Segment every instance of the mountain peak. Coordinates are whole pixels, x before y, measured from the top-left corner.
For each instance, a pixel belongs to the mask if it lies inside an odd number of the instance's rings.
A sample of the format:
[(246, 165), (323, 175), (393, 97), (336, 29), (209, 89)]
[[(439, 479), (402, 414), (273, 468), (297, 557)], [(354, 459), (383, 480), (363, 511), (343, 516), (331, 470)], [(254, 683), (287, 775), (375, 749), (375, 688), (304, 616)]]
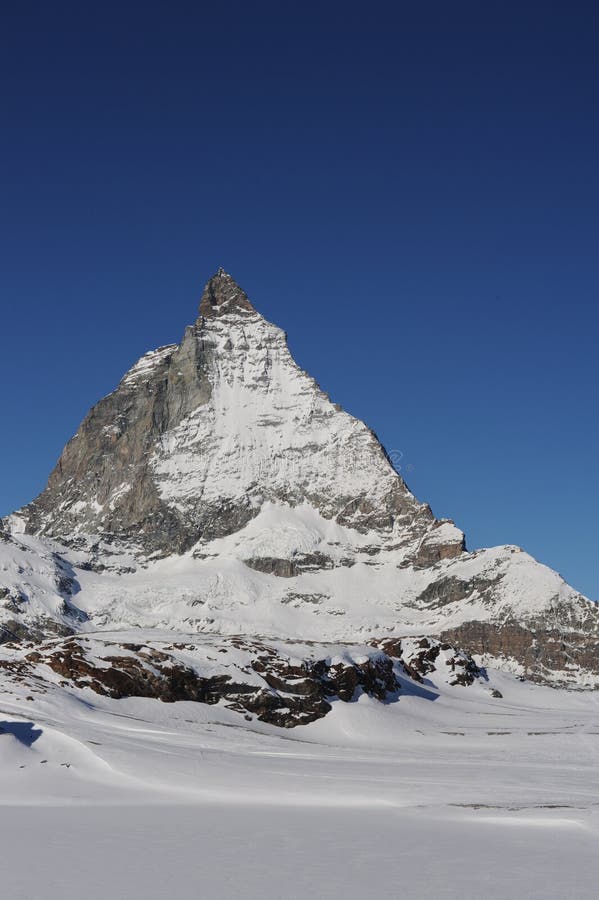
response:
[[(199, 324), (186, 329), (181, 343), (145, 353), (110, 394), (96, 403), (64, 450), (43, 494), (8, 520), (0, 520), (0, 642), (82, 630), (152, 628), (267, 636), (285, 641), (371, 642), (382, 639), (402, 654), (409, 634), (417, 641), (427, 667), (449, 646), (461, 646), (541, 682), (599, 688), (599, 608), (525, 553), (508, 546), (466, 553), (463, 534), (449, 520), (439, 520), (410, 492), (371, 429), (333, 404), (292, 358), (283, 331), (256, 313), (245, 293), (222, 268), (208, 282), (202, 297)], [(465, 685), (465, 662), (453, 663), (452, 684)], [(287, 709), (288, 694), (273, 707), (259, 693), (256, 708)], [(387, 677), (395, 663), (387, 662), (367, 678)], [(359, 682), (350, 677), (350, 695)], [(567, 632), (567, 644), (555, 638)]]
[(228, 312), (242, 310), (248, 312), (255, 311), (246, 294), (231, 276), (221, 267), (208, 281), (204, 289), (200, 303), (199, 310), (200, 315), (208, 318), (222, 315)]

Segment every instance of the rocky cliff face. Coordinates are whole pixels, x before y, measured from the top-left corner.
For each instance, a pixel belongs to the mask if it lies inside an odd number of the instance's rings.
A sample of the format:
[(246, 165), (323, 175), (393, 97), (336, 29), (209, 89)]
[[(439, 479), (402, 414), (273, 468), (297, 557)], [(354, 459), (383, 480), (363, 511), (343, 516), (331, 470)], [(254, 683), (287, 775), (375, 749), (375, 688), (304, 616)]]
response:
[(552, 683), (585, 686), (599, 685), (599, 616), (597, 606), (574, 591), (556, 574), (513, 546), (466, 552), (463, 533), (450, 521), (439, 520), (409, 491), (374, 434), (364, 424), (341, 410), (291, 358), (284, 333), (258, 313), (232, 278), (220, 270), (203, 290), (197, 322), (187, 328), (180, 344), (162, 347), (141, 357), (110, 395), (94, 406), (63, 453), (41, 496), (5, 521), (0, 536), (0, 604), (5, 638), (131, 627), (175, 629), (186, 633), (259, 635), (275, 639), (350, 643), (435, 635), (482, 655), (485, 661)]

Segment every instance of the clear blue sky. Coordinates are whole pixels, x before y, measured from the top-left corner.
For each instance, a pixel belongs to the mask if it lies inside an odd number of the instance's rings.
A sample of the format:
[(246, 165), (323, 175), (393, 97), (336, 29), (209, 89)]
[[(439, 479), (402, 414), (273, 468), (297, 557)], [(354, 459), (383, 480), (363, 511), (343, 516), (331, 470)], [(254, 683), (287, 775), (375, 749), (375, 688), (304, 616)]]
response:
[(7, 513), (39, 492), (63, 445), (88, 409), (146, 349), (178, 339), (193, 318), (203, 282), (221, 265), (234, 275), (266, 316), (287, 329), (295, 356), (345, 408), (369, 422), (389, 449), (399, 451), (408, 485), (441, 516), (451, 516), (466, 530), (470, 547), (517, 542), (599, 600), (598, 354), (599, 212), (599, 6), (588, 2), (427, 2), (61, 3), (5, 3), (0, 34), (2, 109), (0, 216), (0, 287), (2, 299), (2, 387), (0, 397), (0, 514)]

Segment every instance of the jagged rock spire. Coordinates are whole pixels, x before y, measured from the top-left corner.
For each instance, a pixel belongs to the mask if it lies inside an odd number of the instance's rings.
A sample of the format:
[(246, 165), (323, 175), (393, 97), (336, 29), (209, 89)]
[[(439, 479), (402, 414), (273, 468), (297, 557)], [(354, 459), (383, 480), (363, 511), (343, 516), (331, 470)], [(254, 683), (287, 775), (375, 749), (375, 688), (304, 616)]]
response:
[(233, 311), (241, 310), (249, 312), (255, 311), (246, 294), (229, 274), (225, 272), (223, 268), (219, 268), (215, 275), (210, 278), (204, 289), (199, 308), (199, 314), (205, 318), (219, 316)]

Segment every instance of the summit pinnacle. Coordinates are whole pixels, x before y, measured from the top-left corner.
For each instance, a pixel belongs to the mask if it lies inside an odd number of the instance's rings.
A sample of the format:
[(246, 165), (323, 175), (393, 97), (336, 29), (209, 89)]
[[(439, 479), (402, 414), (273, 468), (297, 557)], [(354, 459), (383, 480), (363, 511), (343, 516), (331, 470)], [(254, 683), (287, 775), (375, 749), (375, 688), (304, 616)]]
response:
[(203, 292), (199, 308), (199, 314), (206, 318), (222, 315), (232, 311), (244, 310), (248, 312), (255, 312), (246, 294), (229, 274), (221, 267), (208, 281)]

